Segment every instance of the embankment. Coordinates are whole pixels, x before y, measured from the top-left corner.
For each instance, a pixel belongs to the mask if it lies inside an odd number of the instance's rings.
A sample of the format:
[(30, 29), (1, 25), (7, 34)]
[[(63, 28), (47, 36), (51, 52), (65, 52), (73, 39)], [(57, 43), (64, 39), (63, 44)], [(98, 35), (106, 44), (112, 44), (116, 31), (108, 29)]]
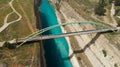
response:
[[(75, 53), (77, 57), (81, 66), (84, 67), (84, 66), (95, 67), (112, 67), (117, 66), (119, 67), (120, 65), (120, 57), (119, 50), (113, 45), (115, 44), (110, 43), (110, 41), (103, 35), (105, 34), (97, 33), (99, 34), (94, 34), (82, 35), (71, 37), (70, 36), (71, 41), (70, 41), (72, 46), (74, 49), (74, 55)], [(60, 10), (57, 12), (62, 16), (58, 18), (63, 22), (71, 22), (83, 21), (87, 21), (86, 19), (81, 16), (81, 15), (76, 12), (74, 8), (70, 7), (73, 5), (70, 5), (66, 2), (64, 1), (60, 3)], [(90, 29), (95, 29), (95, 26), (93, 25), (88, 24), (86, 25), (75, 24), (73, 25), (68, 25), (64, 26), (64, 28), (67, 32), (71, 32), (83, 30)], [(64, 21), (63, 20), (64, 18)]]
[[(39, 8), (41, 1), (42, 0), (34, 0), (34, 10), (36, 18), (36, 28), (40, 30), (41, 28), (42, 30), (41, 21), (41, 20)], [(39, 42), (40, 46), (39, 48), (41, 48), (38, 50), (41, 50), (37, 52), (39, 52), (38, 55), (39, 53), (38, 58), (39, 56), (38, 65), (40, 67), (46, 67), (46, 65), (44, 55), (44, 51), (42, 41)]]

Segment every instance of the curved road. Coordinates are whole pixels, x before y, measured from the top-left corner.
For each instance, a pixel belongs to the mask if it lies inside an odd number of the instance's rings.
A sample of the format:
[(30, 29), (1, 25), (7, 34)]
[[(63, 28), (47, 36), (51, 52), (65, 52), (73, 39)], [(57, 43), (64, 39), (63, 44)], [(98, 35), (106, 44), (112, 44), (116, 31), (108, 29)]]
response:
[[(4, 23), (2, 27), (0, 27), (0, 33), (4, 30), (11, 24), (21, 20), (22, 17), (21, 14), (16, 11), (12, 4), (14, 0), (11, 0), (9, 3), (10, 6), (13, 11), (14, 12), (12, 12), (8, 14), (7, 15), (4, 20)], [(8, 18), (11, 14), (12, 14), (15, 13), (19, 16), (19, 18), (13, 21), (9, 22), (7, 22)]]

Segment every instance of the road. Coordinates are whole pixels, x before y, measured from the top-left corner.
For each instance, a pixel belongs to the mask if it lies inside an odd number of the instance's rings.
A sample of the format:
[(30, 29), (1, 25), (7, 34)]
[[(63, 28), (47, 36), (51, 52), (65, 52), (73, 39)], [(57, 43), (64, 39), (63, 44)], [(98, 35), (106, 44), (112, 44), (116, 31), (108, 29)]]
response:
[[(9, 25), (21, 20), (22, 16), (21, 14), (17, 12), (13, 6), (13, 4), (12, 4), (14, 0), (11, 0), (9, 3), (10, 6), (13, 11), (11, 13), (7, 14), (7, 15), (4, 19), (4, 24), (3, 24), (1, 28), (0, 26), (0, 33), (8, 27)], [(17, 14), (19, 18), (13, 21), (9, 22), (6, 21), (8, 21), (8, 17), (14, 13)]]

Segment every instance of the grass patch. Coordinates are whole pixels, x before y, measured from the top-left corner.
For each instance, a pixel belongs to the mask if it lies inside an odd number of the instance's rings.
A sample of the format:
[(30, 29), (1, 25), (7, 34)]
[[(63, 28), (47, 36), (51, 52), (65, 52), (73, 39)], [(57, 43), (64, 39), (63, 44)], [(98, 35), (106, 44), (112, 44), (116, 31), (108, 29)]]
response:
[(0, 8), (1, 8), (6, 5), (11, 1), (9, 0), (0, 0)]
[[(10, 40), (16, 38), (21, 38), (26, 36), (32, 33), (29, 28), (26, 22), (28, 22), (28, 21), (32, 23), (32, 24), (36, 24), (34, 13), (34, 9), (33, 6), (34, 0), (18, 0), (20, 2), (16, 2), (18, 1), (16, 0), (14, 0), (13, 5), (13, 6), (16, 10), (17, 11), (23, 16), (21, 20), (12, 24), (2, 32), (0, 34), (0, 41), (6, 40)], [(6, 62), (9, 66), (10, 67), (14, 67), (12, 66), (18, 64), (28, 65), (28, 63), (34, 67), (38, 67), (36, 63), (37, 63), (38, 59), (37, 54), (38, 56), (39, 49), (39, 45), (35, 43), (34, 44), (32, 43), (33, 44), (28, 44), (24, 45), (17, 49), (12, 49), (12, 50), (5, 47), (4, 48), (0, 48), (0, 60)], [(0, 25), (2, 26), (4, 19), (4, 18), (8, 13), (12, 12), (11, 8), (9, 6), (6, 8), (4, 8), (0, 10)], [(18, 18), (18, 17), (15, 13), (13, 14), (10, 16), (9, 15), (8, 21), (12, 21)], [(11, 0), (0, 0), (0, 3), (2, 3), (0, 6), (2, 6), (2, 4), (8, 4), (8, 2)], [(23, 12), (18, 4), (20, 4), (25, 12), (25, 14)], [(34, 57), (33, 61), (34, 61), (32, 64), (31, 58)], [(7, 2), (2, 2), (2, 1), (6, 1)], [(26, 13), (27, 17), (25, 16)]]
[(4, 21), (4, 19), (8, 13), (12, 12), (12, 9), (10, 7), (6, 7), (6, 8), (0, 10), (0, 27), (3, 25)]
[(118, 26), (120, 26), (120, 18), (116, 17), (115, 19), (116, 19)]
[(19, 18), (17, 14), (14, 13), (12, 14), (8, 17), (8, 22), (10, 22), (18, 19)]
[(11, 1), (9, 0), (0, 0), (0, 5), (2, 4), (6, 4)]

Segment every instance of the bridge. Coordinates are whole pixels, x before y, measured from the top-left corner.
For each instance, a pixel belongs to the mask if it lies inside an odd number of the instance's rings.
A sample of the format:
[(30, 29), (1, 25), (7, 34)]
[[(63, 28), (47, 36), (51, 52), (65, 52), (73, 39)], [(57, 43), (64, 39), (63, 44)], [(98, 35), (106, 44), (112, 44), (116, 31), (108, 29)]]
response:
[[(34, 38), (27, 41), (28, 42), (36, 42), (42, 40), (50, 39), (54, 38), (65, 37), (78, 35), (82, 35), (96, 33), (107, 33), (111, 32), (120, 31), (120, 27), (115, 27), (117, 28), (106, 28), (93, 30), (87, 30), (83, 31), (71, 32), (67, 33), (57, 34), (51, 35), (53, 34), (49, 35), (46, 35), (34, 37)], [(25, 38), (17, 38), (19, 39), (15, 39), (8, 41), (7, 42), (7, 43), (11, 45), (14, 44), (18, 44), (22, 43), (27, 39)], [(5, 42), (1, 42), (3, 45)], [(2, 47), (1, 45), (0, 47)]]
[[(11, 40), (6, 42), (4, 41), (5, 42), (0, 42), (0, 47), (3, 47), (5, 43), (10, 44), (8, 45), (17, 44), (21, 44), (16, 47), (19, 47), (25, 43), (32, 42), (36, 42), (37, 41), (49, 39), (63, 37), (73, 36), (77, 35), (81, 35), (95, 33), (105, 33), (119, 31), (120, 29), (120, 27), (112, 27), (105, 25), (101, 23), (91, 22), (68, 22), (66, 23), (60, 24), (51, 26), (37, 31), (35, 33), (31, 34), (28, 36), (24, 38), (20, 38)], [(59, 26), (70, 25), (71, 24), (92, 24), (100, 26), (105, 27), (105, 28), (90, 30), (80, 31), (65, 33), (60, 34), (56, 34), (52, 35), (54, 34), (49, 35), (45, 35), (39, 36), (41, 34), (47, 31), (57, 27)]]

